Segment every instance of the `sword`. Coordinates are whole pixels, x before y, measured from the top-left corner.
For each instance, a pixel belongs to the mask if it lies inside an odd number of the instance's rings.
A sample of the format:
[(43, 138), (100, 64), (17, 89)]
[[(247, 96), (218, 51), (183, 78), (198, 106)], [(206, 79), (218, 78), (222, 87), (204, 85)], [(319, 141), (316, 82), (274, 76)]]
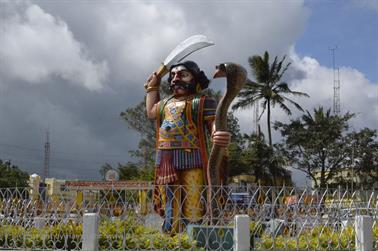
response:
[(202, 35), (193, 35), (185, 40), (175, 47), (160, 66), (156, 72), (158, 77), (160, 78), (167, 74), (171, 66), (181, 61), (189, 55), (194, 52), (203, 48), (210, 46), (215, 45), (215, 43), (211, 41), (208, 40), (206, 36)]

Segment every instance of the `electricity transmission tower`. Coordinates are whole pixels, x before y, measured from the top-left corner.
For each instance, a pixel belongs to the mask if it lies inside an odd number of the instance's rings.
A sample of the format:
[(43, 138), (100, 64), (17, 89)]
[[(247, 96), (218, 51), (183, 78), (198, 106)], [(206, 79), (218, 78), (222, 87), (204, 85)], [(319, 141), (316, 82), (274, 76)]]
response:
[(49, 131), (47, 131), (46, 134), (46, 141), (44, 147), (44, 165), (43, 180), (45, 183), (45, 179), (49, 176), (49, 171), (50, 153), (50, 148), (49, 135)]
[(335, 52), (337, 48), (337, 46), (333, 47), (335, 48), (329, 48), (332, 54), (333, 70), (333, 88), (334, 92), (333, 101), (333, 112), (335, 115), (339, 115), (340, 113), (340, 78), (339, 80), (340, 75), (338, 66), (336, 69), (335, 58)]

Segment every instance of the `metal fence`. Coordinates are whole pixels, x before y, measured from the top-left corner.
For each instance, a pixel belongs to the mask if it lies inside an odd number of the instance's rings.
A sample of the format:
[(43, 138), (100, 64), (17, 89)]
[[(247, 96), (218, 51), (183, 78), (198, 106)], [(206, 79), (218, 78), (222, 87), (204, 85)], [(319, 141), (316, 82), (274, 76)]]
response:
[[(311, 189), (307, 188), (248, 186), (231, 186), (214, 188), (210, 191), (208, 187), (189, 187), (175, 186), (159, 187), (163, 192), (157, 197), (165, 209), (166, 202), (178, 207), (172, 211), (175, 216), (164, 222), (162, 217), (157, 214), (153, 208), (154, 186), (140, 188), (118, 188), (96, 189), (77, 187), (64, 188), (52, 194), (43, 188), (36, 192), (28, 188), (8, 188), (0, 189), (0, 249), (67, 250), (83, 250), (83, 214), (96, 212), (99, 216), (98, 230), (95, 234), (99, 250), (233, 250), (233, 227), (235, 214), (247, 214), (250, 219), (249, 225), (251, 250), (355, 250), (355, 215), (370, 215), (373, 220), (372, 230), (374, 241), (374, 249), (378, 251), (378, 191), (370, 190)], [(191, 192), (198, 194), (198, 198), (191, 198)], [(171, 199), (167, 194), (174, 195)], [(166, 216), (171, 212), (166, 210)]]

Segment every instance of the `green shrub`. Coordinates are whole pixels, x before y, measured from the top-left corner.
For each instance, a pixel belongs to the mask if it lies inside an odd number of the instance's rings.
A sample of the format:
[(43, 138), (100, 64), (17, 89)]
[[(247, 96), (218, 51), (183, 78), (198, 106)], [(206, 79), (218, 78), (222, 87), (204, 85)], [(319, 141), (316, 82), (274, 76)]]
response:
[(21, 248), (44, 249), (50, 249), (54, 248), (63, 249), (61, 248), (70, 249), (81, 249), (80, 241), (82, 233), (82, 225), (76, 225), (72, 223), (67, 224), (62, 224), (54, 226), (47, 226), (43, 228), (25, 228), (21, 226), (8, 225), (4, 225), (0, 226), (0, 247)]
[[(353, 226), (349, 226), (340, 231), (334, 231), (332, 227), (319, 226), (303, 231), (295, 236), (289, 236), (279, 235), (274, 238), (271, 236), (266, 234), (262, 234), (255, 244), (255, 248), (259, 250), (277, 249), (282, 250), (282, 249), (289, 250), (353, 250), (355, 247), (355, 234)], [(377, 243), (378, 240), (378, 225), (373, 228), (373, 235)], [(251, 234), (253, 233), (254, 228), (250, 228)]]
[[(105, 220), (100, 223), (99, 230), (99, 243), (100, 249), (105, 250), (113, 249), (130, 250), (140, 249), (147, 250), (191, 250), (195, 249), (196, 242), (190, 239), (187, 234), (178, 234), (174, 236), (170, 236), (155, 229), (149, 228), (137, 223), (134, 217), (130, 217), (126, 220)], [(60, 224), (53, 226), (48, 226), (38, 229), (33, 227), (25, 228), (20, 226), (6, 225), (0, 226), (0, 248), (4, 247), (9, 248), (53, 249), (81, 250), (82, 224), (77, 224), (70, 222), (66, 224)]]
[(172, 237), (166, 234), (161, 233), (158, 230), (146, 227), (140, 224), (137, 224), (135, 220), (131, 217), (130, 219), (121, 221), (122, 220), (109, 221), (111, 220), (106, 220), (101, 223), (99, 227), (100, 238), (99, 241), (100, 249), (104, 250), (111, 249), (121, 249), (132, 250), (136, 249), (151, 250), (186, 250), (195, 248), (195, 241), (191, 240), (187, 234), (178, 234)]
[[(104, 220), (100, 223), (99, 230), (99, 245), (102, 250), (114, 249), (129, 250), (141, 249), (148, 250), (201, 250), (196, 247), (196, 242), (190, 239), (187, 234), (178, 234), (174, 236), (170, 236), (162, 233), (158, 230), (146, 227), (139, 223), (133, 215), (124, 220)], [(328, 250), (332, 249), (345, 250), (352, 250), (355, 246), (355, 237), (354, 228), (349, 226), (339, 231), (334, 231), (332, 227), (319, 226), (303, 231), (296, 236), (279, 235), (274, 238), (270, 235), (264, 234), (264, 229), (261, 223), (255, 222), (250, 222), (250, 233), (255, 239), (255, 248), (259, 250), (277, 249), (294, 250)], [(69, 222), (66, 224), (60, 224), (37, 229), (33, 227), (27, 228), (11, 225), (0, 225), (0, 247), (15, 248), (48, 249), (70, 249), (81, 250), (82, 225)], [(376, 244), (378, 241), (378, 223), (373, 229), (373, 234)]]

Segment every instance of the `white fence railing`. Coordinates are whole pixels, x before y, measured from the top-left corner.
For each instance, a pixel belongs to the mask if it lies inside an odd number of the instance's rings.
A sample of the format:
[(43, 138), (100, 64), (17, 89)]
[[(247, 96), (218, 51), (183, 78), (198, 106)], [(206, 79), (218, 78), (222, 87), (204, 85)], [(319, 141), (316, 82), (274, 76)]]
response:
[[(155, 212), (153, 204), (153, 186), (139, 188), (119, 188), (93, 189), (78, 187), (62, 188), (60, 192), (51, 193), (47, 190), (33, 191), (29, 188), (8, 188), (0, 189), (0, 249), (65, 250), (190, 250), (283, 250), (378, 250), (378, 191), (370, 190), (345, 191), (338, 189), (320, 189), (316, 190), (284, 187), (232, 186), (213, 188), (210, 201), (208, 187), (195, 187), (171, 186), (161, 187), (164, 196), (158, 197), (166, 214), (165, 220)], [(187, 210), (201, 214), (199, 219), (186, 213)], [(167, 203), (172, 205), (172, 217), (168, 217), (170, 211), (166, 207)], [(189, 193), (194, 191), (199, 196), (193, 199)], [(248, 223), (244, 220), (248, 215)]]

